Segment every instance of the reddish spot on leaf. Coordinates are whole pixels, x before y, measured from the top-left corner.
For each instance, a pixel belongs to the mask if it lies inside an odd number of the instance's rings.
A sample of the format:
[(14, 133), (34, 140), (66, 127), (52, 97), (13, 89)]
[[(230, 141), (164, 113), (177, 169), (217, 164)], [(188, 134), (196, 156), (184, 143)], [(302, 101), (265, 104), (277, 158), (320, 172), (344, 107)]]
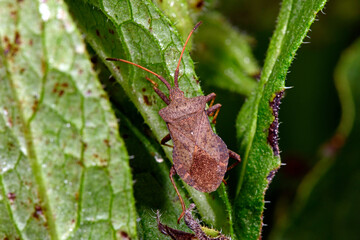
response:
[(100, 158), (100, 162), (101, 166), (106, 166), (108, 162), (107, 159), (103, 158)]
[(64, 94), (64, 90), (60, 90), (59, 93), (59, 97), (60, 97)]
[(64, 92), (65, 94), (65, 88), (66, 90), (69, 86), (69, 84), (65, 82), (63, 83), (55, 83), (54, 87), (52, 91), (53, 93), (57, 93), (59, 97), (63, 96)]
[(7, 196), (10, 201), (10, 203), (13, 203), (14, 202), (16, 198), (16, 194), (12, 192), (11, 192), (7, 194)]
[(3, 110), (5, 114), (6, 117), (7, 115), (7, 122), (10, 127), (14, 126), (13, 125), (13, 119), (12, 119), (10, 114), (9, 113), (7, 108), (5, 107), (4, 106)]
[(60, 84), (56, 83), (52, 91), (54, 93), (56, 93), (58, 89), (58, 85)]
[(109, 29), (109, 33), (113, 35), (115, 33), (113, 29)]
[(118, 232), (118, 234), (122, 240), (130, 240), (131, 239), (127, 233), (123, 231), (119, 231), (121, 232)]
[(19, 50), (19, 45), (21, 44), (21, 40), (20, 33), (16, 31), (15, 34), (14, 38), (14, 42), (12, 44), (7, 36), (4, 36), (4, 41), (5, 45), (4, 52), (5, 56), (7, 56), (14, 57), (17, 53)]
[(14, 10), (10, 12), (10, 14), (13, 19), (17, 19), (17, 11)]
[(100, 33), (98, 29), (96, 29), (96, 35), (99, 37), (101, 37)]
[(199, 79), (195, 77), (197, 76), (193, 75), (193, 79), (195, 80), (198, 85), (199, 83)]
[(35, 210), (33, 214), (32, 215), (34, 218), (39, 219), (40, 217), (41, 214), (42, 216), (43, 212), (42, 207), (39, 205), (35, 205)]
[(15, 33), (15, 44), (20, 45), (22, 43), (21, 40), (20, 34), (17, 30)]
[(39, 100), (36, 98), (35, 97), (32, 107), (32, 111), (35, 112), (36, 112), (37, 108), (38, 108)]
[(79, 160), (80, 161), (76, 161), (76, 164), (80, 165), (81, 167), (85, 167), (84, 166), (83, 162)]
[(105, 139), (104, 142), (107, 147), (110, 147), (110, 143), (108, 139)]
[(144, 102), (146, 105), (151, 106), (152, 104), (149, 100), (148, 96), (144, 95), (143, 96)]

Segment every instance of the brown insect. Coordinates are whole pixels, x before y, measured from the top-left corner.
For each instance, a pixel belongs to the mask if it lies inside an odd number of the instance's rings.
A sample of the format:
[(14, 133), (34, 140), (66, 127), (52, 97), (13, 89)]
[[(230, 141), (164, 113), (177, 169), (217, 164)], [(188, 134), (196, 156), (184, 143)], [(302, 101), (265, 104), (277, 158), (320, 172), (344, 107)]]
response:
[[(177, 174), (189, 185), (202, 192), (212, 192), (216, 190), (223, 180), (226, 171), (232, 168), (241, 161), (240, 156), (236, 153), (228, 149), (222, 139), (213, 132), (208, 117), (214, 115), (212, 122), (215, 123), (221, 104), (217, 104), (213, 105), (216, 95), (212, 93), (206, 96), (199, 96), (187, 99), (179, 88), (178, 79), (180, 63), (187, 44), (193, 32), (197, 29), (201, 22), (198, 22), (188, 36), (181, 53), (174, 75), (174, 88), (161, 76), (137, 64), (122, 59), (108, 58), (105, 60), (114, 61), (121, 61), (138, 67), (154, 75), (165, 84), (169, 91), (169, 98), (157, 88), (158, 84), (148, 78), (145, 78), (153, 84), (153, 89), (168, 106), (160, 110), (159, 114), (166, 123), (170, 133), (161, 140), (161, 144), (168, 146), (173, 147), (173, 164), (169, 176), (172, 183), (180, 200), (182, 208), (182, 213), (178, 220), (178, 223), (185, 213), (186, 207), (172, 177)], [(236, 159), (236, 163), (227, 168), (229, 157)], [(173, 141), (174, 147), (166, 144), (169, 140)], [(206, 110), (206, 103), (211, 100), (210, 106)]]

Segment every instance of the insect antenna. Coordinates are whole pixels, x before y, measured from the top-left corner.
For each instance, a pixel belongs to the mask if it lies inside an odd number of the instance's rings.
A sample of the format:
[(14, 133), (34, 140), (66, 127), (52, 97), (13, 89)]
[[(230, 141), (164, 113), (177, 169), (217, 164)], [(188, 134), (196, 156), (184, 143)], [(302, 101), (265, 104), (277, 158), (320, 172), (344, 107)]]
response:
[(178, 85), (178, 79), (179, 69), (182, 57), (185, 50), (187, 44), (192, 34), (202, 23), (201, 21), (199, 22), (198, 22), (189, 34), (186, 40), (180, 56), (177, 67), (174, 74), (174, 83), (176, 87), (180, 87)]
[(123, 59), (113, 58), (106, 58), (107, 61), (118, 61), (130, 64), (142, 69), (154, 75), (165, 84), (169, 91), (171, 89), (171, 85), (167, 82), (165, 78), (150, 70), (146, 68), (134, 63)]

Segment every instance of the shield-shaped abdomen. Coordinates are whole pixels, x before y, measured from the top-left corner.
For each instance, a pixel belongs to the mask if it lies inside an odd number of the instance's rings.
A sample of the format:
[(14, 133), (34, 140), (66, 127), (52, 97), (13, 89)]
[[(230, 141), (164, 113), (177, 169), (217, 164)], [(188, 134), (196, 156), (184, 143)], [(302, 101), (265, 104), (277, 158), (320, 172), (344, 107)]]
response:
[(172, 122), (167, 123), (174, 146), (173, 155), (173, 159), (176, 172), (187, 184), (202, 192), (213, 192), (219, 187), (224, 177), (227, 168), (229, 156), (226, 144), (212, 131), (207, 114), (203, 111)]

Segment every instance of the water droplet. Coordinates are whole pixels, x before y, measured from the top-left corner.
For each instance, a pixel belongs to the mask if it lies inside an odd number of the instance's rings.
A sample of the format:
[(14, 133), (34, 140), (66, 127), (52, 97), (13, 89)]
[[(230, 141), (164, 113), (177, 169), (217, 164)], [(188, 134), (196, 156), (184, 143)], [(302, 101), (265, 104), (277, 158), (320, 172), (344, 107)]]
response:
[(50, 11), (48, 5), (46, 3), (42, 2), (41, 4), (40, 2), (39, 11), (41, 15), (41, 18), (45, 21), (47, 21), (50, 17)]
[(85, 52), (85, 50), (84, 45), (80, 44), (79, 44), (75, 46), (75, 49), (76, 53), (80, 53), (80, 54)]
[(155, 153), (154, 159), (155, 157), (156, 162), (161, 163), (164, 161), (164, 160), (159, 153)]

